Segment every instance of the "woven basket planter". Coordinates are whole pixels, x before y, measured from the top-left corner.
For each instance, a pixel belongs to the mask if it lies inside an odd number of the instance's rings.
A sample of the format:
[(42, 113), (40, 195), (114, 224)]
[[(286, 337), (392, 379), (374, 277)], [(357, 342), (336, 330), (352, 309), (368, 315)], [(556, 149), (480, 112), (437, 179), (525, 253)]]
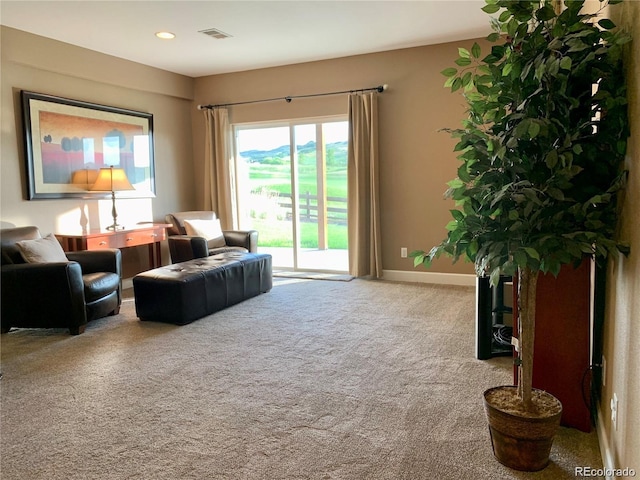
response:
[(484, 392), (484, 406), (489, 424), (493, 453), (499, 462), (510, 468), (523, 471), (537, 471), (546, 467), (549, 462), (549, 457), (554, 437), (559, 426), (562, 409), (560, 401), (548, 393), (534, 388), (534, 395), (542, 399), (549, 407), (535, 416), (524, 414), (514, 413), (508, 408), (493, 404), (493, 398), (498, 394), (515, 397), (518, 388), (514, 386), (500, 386), (489, 389)]

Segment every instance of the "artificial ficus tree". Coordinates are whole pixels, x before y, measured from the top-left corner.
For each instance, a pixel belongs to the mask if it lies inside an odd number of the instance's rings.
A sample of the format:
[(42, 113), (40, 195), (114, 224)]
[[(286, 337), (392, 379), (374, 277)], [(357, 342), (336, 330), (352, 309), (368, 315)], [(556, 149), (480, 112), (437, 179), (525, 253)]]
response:
[[(563, 264), (579, 264), (586, 255), (602, 259), (615, 252), (628, 253), (628, 247), (616, 239), (616, 194), (624, 185), (625, 172), (621, 170), (628, 134), (627, 104), (620, 49), (631, 39), (600, 13), (583, 13), (584, 0), (565, 0), (564, 4), (545, 0), (486, 0), (485, 13), (499, 15), (490, 19), (493, 32), (487, 39), (494, 44), (486, 56), (477, 42), (469, 50), (461, 47), (454, 66), (444, 70), (445, 84), (452, 92), (461, 91), (467, 103), (467, 116), (460, 129), (445, 129), (458, 140), (455, 149), (461, 164), (445, 195), (456, 202), (446, 239), (429, 251), (413, 251), (414, 264), (429, 266), (434, 258), (446, 253), (456, 261), (462, 257), (473, 261), (478, 275), (488, 275), (495, 286), (501, 275), (518, 275), (519, 342), (519, 396), (526, 410), (534, 410), (531, 400), (536, 286), (539, 272), (558, 274)], [(601, 7), (616, 4), (623, 0), (600, 0)]]

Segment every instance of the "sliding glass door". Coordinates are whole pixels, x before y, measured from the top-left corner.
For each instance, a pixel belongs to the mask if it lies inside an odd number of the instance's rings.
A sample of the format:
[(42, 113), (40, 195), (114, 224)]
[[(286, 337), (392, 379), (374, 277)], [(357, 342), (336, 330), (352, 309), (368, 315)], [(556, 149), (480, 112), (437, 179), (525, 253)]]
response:
[(343, 119), (260, 125), (240, 125), (235, 127), (239, 216), (241, 228), (252, 228), (259, 231), (259, 250), (273, 254), (274, 267), (298, 270), (348, 271), (347, 217), (347, 122)]

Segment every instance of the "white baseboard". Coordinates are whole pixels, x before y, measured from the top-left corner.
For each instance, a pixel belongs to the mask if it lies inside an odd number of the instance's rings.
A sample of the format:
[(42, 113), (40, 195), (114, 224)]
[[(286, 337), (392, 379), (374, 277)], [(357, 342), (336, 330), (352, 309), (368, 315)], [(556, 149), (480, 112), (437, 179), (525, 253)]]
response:
[(470, 274), (457, 274), (430, 272), (409, 271), (383, 270), (383, 280), (417, 283), (426, 283), (452, 285), (471, 286), (476, 286), (476, 275)]
[[(597, 405), (597, 417), (596, 428), (600, 449), (604, 470), (606, 471), (614, 468), (614, 464), (613, 457), (607, 434), (607, 432), (602, 419), (603, 415), (600, 405)], [(607, 480), (612, 480), (614, 477), (606, 476)]]

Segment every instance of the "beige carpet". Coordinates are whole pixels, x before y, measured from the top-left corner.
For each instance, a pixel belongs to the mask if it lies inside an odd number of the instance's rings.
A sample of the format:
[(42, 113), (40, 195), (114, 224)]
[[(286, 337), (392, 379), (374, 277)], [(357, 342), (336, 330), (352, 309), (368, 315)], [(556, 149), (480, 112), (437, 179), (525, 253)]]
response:
[(554, 446), (551, 465), (541, 473), (529, 474), (509, 470), (493, 459), (481, 401), (483, 389), (510, 381), (510, 363), (504, 358), (482, 361), (474, 359), (474, 289), (466, 287), (444, 287), (358, 280), (343, 283), (276, 278), (273, 291), (183, 327), (137, 321), (132, 300), (125, 301), (120, 315), (92, 322), (83, 335), (72, 337), (64, 330), (16, 330), (2, 336), (1, 425), (1, 475), (2, 480), (215, 479), (408, 479), (573, 479), (575, 466), (601, 467), (596, 435), (562, 428)]

